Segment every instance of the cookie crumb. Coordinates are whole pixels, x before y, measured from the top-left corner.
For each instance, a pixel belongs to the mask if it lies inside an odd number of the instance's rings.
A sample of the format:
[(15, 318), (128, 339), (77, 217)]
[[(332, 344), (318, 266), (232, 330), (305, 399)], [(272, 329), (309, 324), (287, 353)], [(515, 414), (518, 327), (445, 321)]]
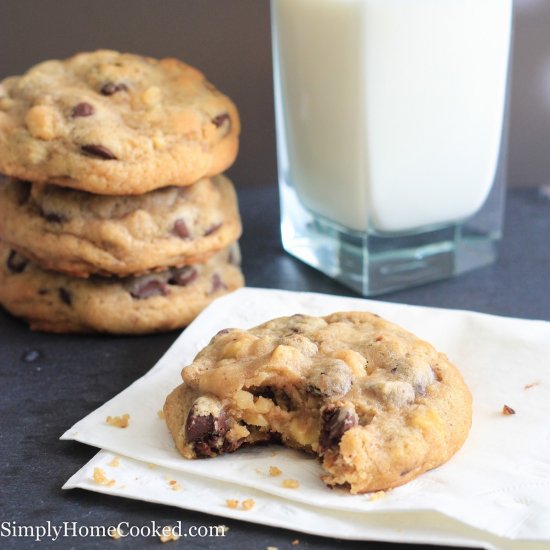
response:
[(161, 533), (159, 537), (161, 542), (164, 543), (171, 541), (177, 541), (180, 537), (180, 535), (176, 534), (173, 529), (173, 528), (169, 526), (165, 526), (164, 528), (163, 526)]
[(276, 477), (282, 474), (282, 470), (275, 466), (270, 466), (269, 471), (269, 475), (272, 477)]
[(107, 416), (106, 421), (107, 424), (115, 427), (122, 428), (127, 428), (129, 424), (130, 414), (126, 413), (121, 416), (114, 416), (116, 417)]
[(293, 479), (284, 479), (281, 485), (285, 488), (291, 489), (295, 489), (299, 487), (299, 483), (297, 480)]
[(104, 470), (98, 467), (94, 467), (93, 478), (94, 482), (100, 485), (104, 485), (108, 487), (113, 487), (116, 482), (114, 479), (110, 480), (107, 477)]
[(120, 465), (120, 458), (121, 457), (117, 456), (113, 458), (107, 465), (111, 467), (119, 467)]
[(236, 499), (227, 499), (226, 502), (226, 506), (231, 509), (235, 509), (238, 507), (239, 501)]
[(295, 539), (291, 542), (292, 543), (290, 544), (295, 546), (300, 544), (300, 543), (299, 539)]
[(524, 387), (525, 391), (526, 390), (536, 386), (540, 385), (540, 381), (534, 381), (534, 382), (527, 384)]
[(255, 505), (255, 501), (252, 499), (245, 499), (247, 500), (243, 500), (242, 504), (241, 504), (243, 509), (247, 511), (251, 510), (254, 506)]
[(157, 465), (152, 463), (148, 463), (147, 465), (149, 469), (156, 469), (157, 467)]
[(182, 489), (181, 485), (175, 480), (170, 480), (169, 483), (170, 486), (173, 491), (181, 491)]
[(265, 549), (268, 550), (278, 550), (278, 548), (273, 546), (269, 546)]
[(157, 411), (157, 415), (159, 419), (164, 420), (165, 418), (164, 412), (162, 409)]
[(116, 540), (120, 539), (123, 535), (123, 533), (119, 527), (115, 528), (113, 528), (109, 530), (109, 533), (112, 539)]
[(502, 412), (503, 415), (512, 415), (516, 414), (516, 411), (512, 408), (505, 404), (503, 407)]

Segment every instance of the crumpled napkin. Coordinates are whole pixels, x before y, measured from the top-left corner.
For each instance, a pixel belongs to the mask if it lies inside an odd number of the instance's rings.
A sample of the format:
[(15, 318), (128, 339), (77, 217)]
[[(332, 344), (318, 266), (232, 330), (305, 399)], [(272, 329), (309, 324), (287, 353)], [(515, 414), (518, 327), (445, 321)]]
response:
[[(224, 500), (229, 492), (261, 495), (263, 507), (234, 517), (338, 538), (361, 538), (469, 545), (482, 544), (489, 548), (514, 548), (507, 543), (521, 540), (522, 548), (547, 548), (550, 538), (550, 322), (522, 320), (463, 311), (438, 309), (316, 294), (245, 288), (213, 302), (183, 333), (150, 372), (68, 430), (61, 439), (73, 439), (122, 455), (135, 468), (147, 470), (146, 462), (157, 465), (174, 475), (182, 476), (184, 489), (192, 484), (210, 506), (202, 511), (229, 516)], [(374, 499), (371, 495), (351, 495), (341, 490), (329, 490), (319, 479), (321, 469), (317, 462), (304, 454), (278, 447), (251, 448), (210, 460), (187, 461), (178, 454), (159, 414), (167, 394), (181, 381), (180, 371), (219, 329), (228, 327), (247, 328), (278, 316), (300, 313), (320, 315), (343, 310), (368, 310), (400, 325), (432, 343), (459, 367), (474, 397), (473, 426), (465, 445), (448, 463)], [(168, 489), (153, 497), (148, 484), (127, 483), (124, 489), (99, 485), (90, 479), (90, 464), (103, 459), (103, 451), (69, 481), (65, 487), (81, 487), (197, 509), (198, 501)], [(119, 416), (131, 414), (128, 428), (124, 430), (106, 424), (106, 416)], [(283, 488), (283, 479), (298, 479), (298, 489)], [(277, 477), (268, 476), (269, 466), (276, 466), (284, 472)], [(503, 404), (513, 407), (517, 414), (509, 416), (502, 415)]]

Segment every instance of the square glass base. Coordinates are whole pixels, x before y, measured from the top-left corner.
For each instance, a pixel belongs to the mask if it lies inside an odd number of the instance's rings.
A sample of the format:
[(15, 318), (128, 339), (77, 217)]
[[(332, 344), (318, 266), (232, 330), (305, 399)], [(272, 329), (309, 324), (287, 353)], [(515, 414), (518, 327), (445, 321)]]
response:
[(500, 229), (484, 227), (471, 219), (463, 222), (423, 229), (410, 234), (386, 235), (353, 231), (309, 211), (302, 205), (293, 188), (283, 183), (280, 187), (281, 199), (281, 226), (283, 247), (287, 252), (366, 297), (447, 278), (463, 272), (489, 264), (495, 260), (497, 254), (496, 245), (500, 237)]

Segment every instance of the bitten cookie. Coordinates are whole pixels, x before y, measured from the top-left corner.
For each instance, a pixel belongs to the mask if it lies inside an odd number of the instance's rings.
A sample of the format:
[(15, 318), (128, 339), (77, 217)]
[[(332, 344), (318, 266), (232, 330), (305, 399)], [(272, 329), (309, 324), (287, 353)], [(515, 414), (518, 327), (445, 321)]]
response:
[(428, 343), (401, 328), (369, 312), (334, 313), (320, 318), (301, 315), (276, 319), (249, 330), (229, 329), (220, 331), (182, 372), (184, 382), (168, 396), (164, 408), (167, 425), (181, 454), (188, 459), (207, 457), (234, 451), (243, 445), (279, 440), (285, 445), (314, 453), (320, 457), (324, 471), (322, 478), (328, 486), (346, 486), (354, 493), (383, 490), (400, 485), (445, 462), (461, 447), (469, 431), (472, 415), (471, 395), (458, 370)]
[(48, 182), (100, 194), (138, 194), (169, 185), (188, 185), (204, 177), (221, 173), (233, 163), (237, 154), (240, 123), (236, 108), (230, 99), (215, 89), (199, 71), (175, 59), (155, 59), (105, 50), (81, 54), (65, 60), (51, 60), (38, 64), (21, 76), (9, 77), (0, 83), (0, 172), (19, 178), (39, 182)]
[(230, 181), (223, 176), (200, 180), (192, 186), (163, 188), (141, 195), (117, 196), (94, 195), (86, 192), (49, 185), (33, 184), (0, 176), (0, 237), (12, 247), (44, 268), (84, 277), (93, 274), (127, 276), (203, 261), (239, 238), (241, 227), (235, 191)]
[(137, 334), (171, 330), (185, 326), (211, 301), (243, 285), (243, 278), (238, 266), (238, 249), (234, 246), (217, 254), (206, 263), (172, 269), (146, 276), (121, 279), (94, 277), (87, 279), (74, 278), (58, 273), (43, 270), (0, 242), (0, 302), (9, 312), (28, 321), (31, 329), (60, 333), (73, 332), (104, 332), (118, 334)]

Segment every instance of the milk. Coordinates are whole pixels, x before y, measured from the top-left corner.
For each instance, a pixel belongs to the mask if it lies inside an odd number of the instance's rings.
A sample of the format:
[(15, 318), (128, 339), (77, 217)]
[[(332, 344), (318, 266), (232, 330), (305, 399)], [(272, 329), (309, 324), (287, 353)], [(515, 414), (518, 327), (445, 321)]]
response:
[(311, 211), (352, 230), (396, 233), (463, 220), (476, 212), (484, 202), (493, 183), (499, 159), (505, 105), (513, 0), (273, 0), (276, 84), (279, 143), (279, 167), (282, 178), (294, 187), (302, 203)]

